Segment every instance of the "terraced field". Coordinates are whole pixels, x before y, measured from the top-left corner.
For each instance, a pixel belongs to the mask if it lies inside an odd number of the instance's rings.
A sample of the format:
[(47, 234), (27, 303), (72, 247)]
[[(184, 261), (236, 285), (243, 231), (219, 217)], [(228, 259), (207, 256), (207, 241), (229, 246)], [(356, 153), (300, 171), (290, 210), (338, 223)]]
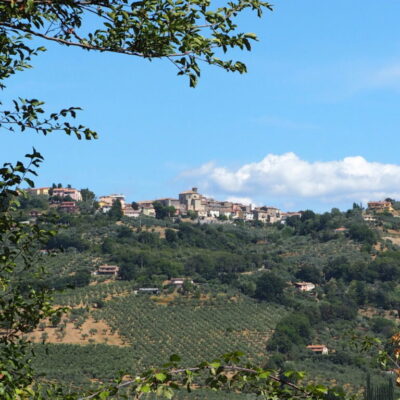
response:
[(189, 363), (197, 362), (205, 358), (209, 359), (231, 351), (239, 350), (246, 354), (252, 361), (261, 362), (265, 359), (265, 351), (266, 343), (278, 321), (285, 313), (283, 308), (266, 303), (259, 303), (243, 297), (233, 299), (223, 298), (211, 300), (205, 302), (192, 300), (181, 301), (167, 305), (159, 305), (149, 298), (132, 295), (116, 298), (106, 303), (106, 307), (96, 312), (97, 317), (104, 320), (132, 345), (141, 363), (147, 364), (158, 363), (163, 360), (167, 360), (170, 355), (174, 353), (180, 354)]

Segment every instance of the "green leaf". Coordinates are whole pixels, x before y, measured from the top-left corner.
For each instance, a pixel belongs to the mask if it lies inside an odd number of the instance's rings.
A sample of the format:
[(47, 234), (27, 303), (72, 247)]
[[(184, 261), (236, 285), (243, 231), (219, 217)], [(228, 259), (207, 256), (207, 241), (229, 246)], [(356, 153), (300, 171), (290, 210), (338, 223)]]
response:
[(163, 373), (158, 373), (154, 375), (156, 376), (155, 377), (158, 381), (163, 382), (164, 382), (167, 377), (167, 375)]
[(140, 391), (144, 393), (149, 393), (151, 390), (151, 388), (149, 384), (145, 384), (140, 387)]
[(109, 397), (110, 393), (109, 391), (104, 391), (100, 393), (99, 396), (100, 399), (103, 400), (107, 399)]

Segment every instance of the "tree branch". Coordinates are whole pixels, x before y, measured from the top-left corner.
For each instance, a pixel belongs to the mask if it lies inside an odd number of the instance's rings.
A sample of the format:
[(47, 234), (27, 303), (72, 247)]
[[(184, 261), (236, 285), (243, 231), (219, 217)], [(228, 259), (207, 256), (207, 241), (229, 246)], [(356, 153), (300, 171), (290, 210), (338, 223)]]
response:
[(4, 22), (0, 22), (0, 26), (11, 29), (16, 31), (20, 31), (31, 34), (38, 37), (42, 38), (46, 40), (52, 41), (68, 46), (72, 46), (82, 48), (91, 51), (110, 52), (140, 57), (145, 58), (152, 58), (175, 57), (180, 57), (189, 55), (194, 53), (194, 51), (189, 51), (181, 53), (177, 53), (158, 55), (147, 56), (142, 53), (128, 50), (121, 48), (111, 48), (96, 46), (92, 45), (88, 43), (79, 43), (52, 36), (47, 35), (33, 30), (25, 26), (21, 25), (16, 25)]

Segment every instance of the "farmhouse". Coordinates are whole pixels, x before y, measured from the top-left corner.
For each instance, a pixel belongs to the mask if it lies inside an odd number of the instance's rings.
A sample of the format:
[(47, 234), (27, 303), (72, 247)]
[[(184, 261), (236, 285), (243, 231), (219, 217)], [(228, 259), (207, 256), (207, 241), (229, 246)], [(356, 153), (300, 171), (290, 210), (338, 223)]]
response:
[(325, 345), (308, 345), (307, 348), (308, 349), (317, 354), (320, 354), (325, 355), (329, 354), (329, 350), (327, 346)]
[(96, 272), (97, 275), (108, 275), (117, 276), (119, 271), (119, 267), (115, 265), (101, 265)]
[(153, 202), (152, 200), (149, 200), (145, 201), (140, 201), (137, 203), (142, 214), (146, 216), (155, 217), (156, 214), (153, 206)]
[(193, 284), (193, 280), (190, 278), (171, 278), (170, 280), (165, 282), (166, 285), (172, 285), (178, 287), (182, 287), (185, 281), (190, 283)]
[(160, 290), (157, 288), (139, 288), (138, 291), (139, 293), (146, 294), (153, 294), (157, 295), (160, 294)]
[(305, 292), (311, 291), (311, 290), (315, 289), (315, 284), (314, 284), (310, 282), (295, 282), (294, 284), (296, 288), (300, 291)]
[(123, 215), (127, 217), (129, 217), (138, 218), (140, 215), (140, 211), (138, 210), (134, 210), (132, 206), (130, 205), (125, 205), (125, 207), (123, 209)]
[(371, 201), (373, 202), (368, 202), (368, 210), (370, 210), (378, 213), (385, 212), (393, 212), (394, 210), (391, 202), (389, 201)]
[(364, 221), (369, 222), (376, 222), (376, 218), (373, 216), (368, 214), (364, 214), (362, 217)]
[(113, 194), (105, 196), (100, 196), (99, 200), (99, 204), (100, 208), (107, 207), (111, 207), (115, 201), (119, 200), (121, 204), (122, 207), (124, 207), (125, 203), (125, 196), (122, 194)]
[(58, 210), (63, 211), (69, 213), (77, 213), (79, 210), (77, 206), (75, 201), (63, 201), (63, 202), (56, 204), (51, 205), (51, 207), (55, 206)]

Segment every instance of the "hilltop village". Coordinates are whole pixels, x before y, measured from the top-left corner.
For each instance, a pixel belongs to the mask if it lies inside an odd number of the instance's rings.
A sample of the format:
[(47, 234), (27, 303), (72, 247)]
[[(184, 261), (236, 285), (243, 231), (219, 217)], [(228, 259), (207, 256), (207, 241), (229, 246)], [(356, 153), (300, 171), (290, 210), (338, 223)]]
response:
[[(95, 202), (95, 196), (92, 192), (92, 199), (96, 206), (98, 212), (108, 213), (115, 203), (120, 203), (122, 214), (127, 217), (137, 218), (141, 216), (158, 217), (157, 212), (161, 209), (166, 216), (188, 218), (195, 219), (204, 223), (239, 220), (248, 221), (258, 221), (265, 223), (285, 222), (287, 218), (302, 215), (302, 211), (290, 212), (284, 212), (274, 206), (266, 206), (254, 207), (250, 204), (245, 204), (227, 201), (221, 201), (206, 197), (199, 192), (197, 187), (193, 187), (192, 189), (179, 193), (178, 198), (163, 198), (128, 203), (124, 194), (113, 194), (101, 196)], [(65, 188), (60, 186), (58, 187), (46, 187), (26, 189), (30, 195), (41, 196), (49, 200), (50, 207), (69, 213), (79, 213), (78, 203), (83, 200), (81, 191), (69, 186)], [(394, 211), (391, 200), (387, 199), (383, 201), (374, 201), (368, 202), (368, 208), (363, 214), (363, 220), (371, 222), (375, 221), (373, 213), (393, 213)]]

